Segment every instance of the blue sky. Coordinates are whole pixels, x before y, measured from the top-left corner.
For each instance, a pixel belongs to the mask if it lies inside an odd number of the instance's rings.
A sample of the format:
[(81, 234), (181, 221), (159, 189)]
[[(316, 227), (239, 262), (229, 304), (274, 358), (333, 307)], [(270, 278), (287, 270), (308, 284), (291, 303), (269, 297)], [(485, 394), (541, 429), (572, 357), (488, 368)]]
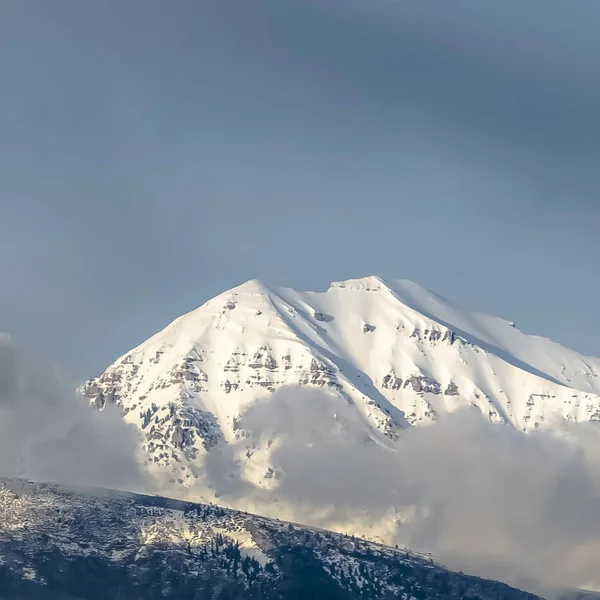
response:
[(106, 0), (98, 3), (75, 0), (7, 0), (0, 4), (0, 191), (2, 199), (0, 218), (0, 328), (78, 378), (89, 376), (178, 316), (223, 290), (252, 278), (299, 288), (325, 289), (329, 281), (372, 274), (412, 279), (456, 301), (511, 319), (523, 330), (544, 335), (589, 354), (600, 354), (599, 279), (600, 171), (597, 167), (600, 148), (600, 4), (595, 0), (416, 1), (352, 0)]

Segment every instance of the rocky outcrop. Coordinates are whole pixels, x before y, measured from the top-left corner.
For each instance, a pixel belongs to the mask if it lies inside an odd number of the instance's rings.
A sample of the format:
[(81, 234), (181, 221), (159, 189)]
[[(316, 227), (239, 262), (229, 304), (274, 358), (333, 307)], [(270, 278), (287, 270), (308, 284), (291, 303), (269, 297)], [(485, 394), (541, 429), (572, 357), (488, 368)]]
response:
[(315, 311), (314, 314), (315, 319), (320, 322), (329, 322), (333, 320), (332, 316), (319, 311)]
[(414, 391), (418, 393), (422, 393), (441, 394), (441, 386), (439, 382), (430, 377), (424, 376), (412, 376), (407, 378), (404, 384), (405, 389), (410, 385)]
[(394, 390), (398, 390), (402, 389), (402, 384), (403, 382), (401, 378), (397, 377), (393, 370), (383, 378), (382, 383), (382, 387), (385, 389)]
[(444, 392), (444, 395), (451, 396), (458, 396), (459, 394), (459, 390), (457, 385), (453, 382), (449, 382)]

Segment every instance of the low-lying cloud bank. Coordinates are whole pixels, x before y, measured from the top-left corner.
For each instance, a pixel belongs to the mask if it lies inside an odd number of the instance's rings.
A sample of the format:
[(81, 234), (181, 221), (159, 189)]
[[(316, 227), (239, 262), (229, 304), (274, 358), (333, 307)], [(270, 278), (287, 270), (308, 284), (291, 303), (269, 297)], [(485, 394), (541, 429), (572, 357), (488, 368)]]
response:
[[(431, 553), (450, 567), (506, 581), (523, 588), (546, 591), (550, 588), (600, 584), (600, 429), (594, 424), (566, 426), (560, 430), (524, 434), (508, 426), (493, 425), (471, 408), (451, 415), (430, 426), (406, 430), (393, 450), (367, 438), (356, 408), (333, 396), (303, 389), (285, 389), (249, 409), (241, 423), (255, 441), (277, 438), (273, 460), (283, 475), (273, 495), (294, 507), (295, 517), (312, 523), (320, 514), (324, 520), (368, 513), (393, 518), (396, 508), (399, 521), (394, 542)], [(227, 492), (234, 492), (231, 480)], [(248, 484), (240, 484), (248, 494)]]
[(124, 422), (118, 409), (112, 406), (101, 412), (93, 410), (53, 372), (18, 352), (7, 335), (0, 333), (0, 476), (55, 482), (81, 487), (108, 487), (140, 491), (147, 489), (147, 480), (137, 460), (138, 444), (137, 432)]

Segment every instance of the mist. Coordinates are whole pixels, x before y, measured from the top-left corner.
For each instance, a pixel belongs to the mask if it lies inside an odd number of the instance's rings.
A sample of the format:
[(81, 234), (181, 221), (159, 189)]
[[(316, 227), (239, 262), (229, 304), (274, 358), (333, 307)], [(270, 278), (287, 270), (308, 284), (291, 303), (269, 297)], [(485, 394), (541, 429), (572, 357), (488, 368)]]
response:
[(125, 423), (119, 410), (111, 406), (102, 411), (93, 410), (86, 401), (77, 395), (58, 373), (16, 349), (9, 336), (2, 334), (0, 338), (0, 477), (19, 477), (36, 481), (60, 483), (78, 487), (101, 487), (140, 491), (147, 490), (149, 483), (137, 460), (137, 431)]
[(283, 473), (273, 496), (292, 505), (294, 519), (326, 526), (335, 521), (359, 519), (365, 515), (395, 521), (393, 543), (430, 553), (448, 567), (507, 582), (519, 587), (549, 596), (548, 590), (600, 586), (600, 433), (594, 424), (576, 425), (525, 434), (509, 426), (490, 424), (477, 409), (464, 409), (433, 424), (405, 431), (393, 448), (373, 435), (367, 437), (364, 421), (356, 407), (335, 396), (320, 392), (287, 388), (249, 409), (241, 420), (255, 445), (276, 438), (272, 463)]

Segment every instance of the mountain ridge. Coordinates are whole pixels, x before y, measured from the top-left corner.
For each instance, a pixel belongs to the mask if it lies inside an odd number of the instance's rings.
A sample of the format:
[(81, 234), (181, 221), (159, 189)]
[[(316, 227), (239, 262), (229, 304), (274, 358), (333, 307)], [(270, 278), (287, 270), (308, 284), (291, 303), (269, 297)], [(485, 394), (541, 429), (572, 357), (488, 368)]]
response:
[(281, 600), (294, 599), (385, 600), (401, 596), (418, 600), (433, 597), (448, 600), (463, 598), (486, 600), (536, 600), (536, 596), (497, 582), (450, 571), (434, 563), (431, 557), (403, 549), (386, 547), (344, 535), (212, 506), (152, 496), (106, 490), (79, 491), (63, 486), (0, 478), (0, 588), (3, 598), (24, 600), (129, 598), (192, 598), (196, 600), (246, 598)]

